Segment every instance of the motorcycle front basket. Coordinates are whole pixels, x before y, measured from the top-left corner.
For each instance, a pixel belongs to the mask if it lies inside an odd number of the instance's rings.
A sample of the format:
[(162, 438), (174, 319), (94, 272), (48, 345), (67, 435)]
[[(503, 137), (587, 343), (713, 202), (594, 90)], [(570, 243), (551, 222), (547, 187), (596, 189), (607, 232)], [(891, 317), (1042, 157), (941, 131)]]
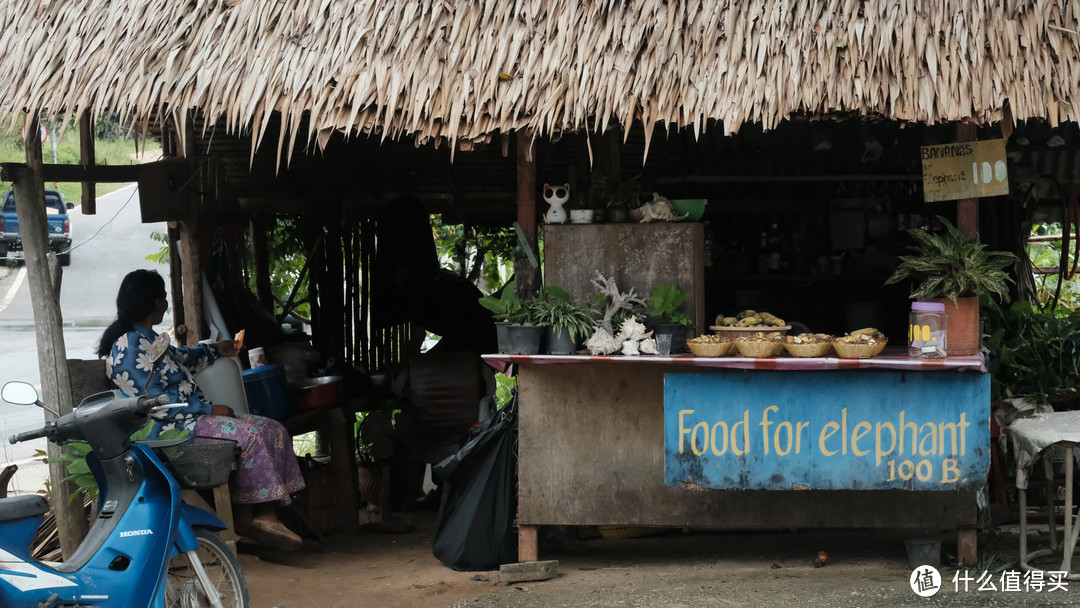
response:
[(161, 448), (161, 452), (168, 466), (181, 486), (187, 489), (196, 489), (216, 487), (227, 483), (235, 462), (236, 444), (235, 440), (198, 436), (194, 436), (180, 444)]

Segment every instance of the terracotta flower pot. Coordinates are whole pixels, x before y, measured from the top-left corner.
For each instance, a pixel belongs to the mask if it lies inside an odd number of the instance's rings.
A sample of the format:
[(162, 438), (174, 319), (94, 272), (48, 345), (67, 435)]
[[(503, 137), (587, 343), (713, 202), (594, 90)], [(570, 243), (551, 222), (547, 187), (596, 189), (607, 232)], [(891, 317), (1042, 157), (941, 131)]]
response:
[(947, 356), (960, 356), (975, 355), (980, 351), (981, 341), (979, 303), (978, 296), (956, 298), (959, 306), (954, 306), (951, 301), (946, 298), (924, 299), (919, 301), (944, 303), (947, 316)]

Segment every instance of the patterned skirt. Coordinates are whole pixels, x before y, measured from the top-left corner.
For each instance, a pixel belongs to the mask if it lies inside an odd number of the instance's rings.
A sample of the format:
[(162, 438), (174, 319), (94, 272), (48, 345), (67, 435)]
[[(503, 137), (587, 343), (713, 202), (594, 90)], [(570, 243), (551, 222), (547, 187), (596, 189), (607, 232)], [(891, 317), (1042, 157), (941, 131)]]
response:
[(238, 414), (235, 418), (220, 416), (200, 416), (195, 427), (195, 435), (235, 440), (241, 452), (237, 460), (237, 467), (230, 483), (231, 500), (235, 503), (247, 504), (280, 501), (283, 506), (291, 502), (291, 495), (305, 487), (297, 458), (293, 451), (292, 437), (280, 423), (272, 419), (254, 415)]

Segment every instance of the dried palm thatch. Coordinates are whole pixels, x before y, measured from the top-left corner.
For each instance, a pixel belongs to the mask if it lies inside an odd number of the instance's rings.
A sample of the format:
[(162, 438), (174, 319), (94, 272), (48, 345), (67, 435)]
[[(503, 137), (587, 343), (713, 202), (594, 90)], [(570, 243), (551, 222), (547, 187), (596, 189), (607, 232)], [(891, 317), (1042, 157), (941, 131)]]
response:
[[(30, 549), (31, 556), (40, 561), (51, 562), (58, 562), (63, 561), (55, 510), (50, 510), (44, 517), (31, 542)], [(96, 516), (96, 510), (89, 493), (83, 491), (75, 499), (83, 505), (83, 511), (88, 523), (92, 523)]]
[(1014, 119), (1041, 117), (1052, 123), (1080, 119), (1080, 4), (1074, 0), (900, 0), (879, 3), (850, 0), (689, 0), (628, 2), (611, 0), (425, 0), (405, 2), (339, 0), (4, 0), (0, 18), (0, 62), (6, 73), (0, 84), (0, 113), (29, 110), (115, 112), (144, 124), (166, 118), (183, 125), (189, 110), (201, 111), (211, 125), (223, 122), (230, 132), (251, 133), (253, 150), (262, 142), (272, 112), (281, 112), (284, 127), (277, 145), (290, 151), (299, 140), (316, 141), (330, 130), (388, 138), (446, 139), (452, 144), (486, 140), (494, 133), (525, 128), (544, 138), (564, 131), (605, 130), (612, 121), (704, 129), (708, 119), (720, 120), (728, 133), (750, 120), (771, 128), (787, 116), (850, 112), (928, 123), (972, 118), (983, 123), (1003, 119), (1007, 99)]

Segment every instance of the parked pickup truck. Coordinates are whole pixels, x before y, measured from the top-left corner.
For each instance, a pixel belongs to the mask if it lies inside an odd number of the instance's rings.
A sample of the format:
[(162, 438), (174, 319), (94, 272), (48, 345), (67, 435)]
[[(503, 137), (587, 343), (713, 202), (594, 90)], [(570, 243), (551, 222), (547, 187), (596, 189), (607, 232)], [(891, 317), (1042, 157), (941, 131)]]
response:
[[(56, 252), (61, 265), (66, 266), (70, 264), (71, 255), (70, 251), (72, 242), (68, 210), (74, 208), (73, 203), (65, 203), (63, 196), (58, 190), (45, 189), (45, 198), (47, 216), (49, 245), (51, 250)], [(2, 205), (2, 216), (0, 216), (0, 262), (13, 263), (23, 259), (23, 248), (16, 211), (14, 193), (11, 189), (3, 194)]]

